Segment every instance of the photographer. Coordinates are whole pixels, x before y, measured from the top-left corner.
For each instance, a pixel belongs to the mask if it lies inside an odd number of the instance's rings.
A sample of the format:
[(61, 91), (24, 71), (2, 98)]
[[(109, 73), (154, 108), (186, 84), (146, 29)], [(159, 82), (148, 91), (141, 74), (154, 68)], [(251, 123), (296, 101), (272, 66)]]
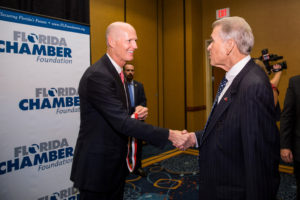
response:
[[(273, 66), (273, 70), (270, 71), (274, 74), (270, 81), (273, 91), (274, 100), (274, 104), (276, 107), (276, 114), (279, 115), (275, 118), (279, 120), (280, 116), (280, 107), (278, 101), (279, 92), (278, 87), (280, 80), (282, 72), (282, 68), (280, 64), (276, 64), (274, 65)], [(267, 74), (271, 73), (267, 71), (266, 67), (262, 61), (258, 60), (256, 60), (256, 64), (257, 64), (264, 70), (266, 74)]]
[[(270, 81), (270, 82), (272, 86), (274, 98), (274, 103), (276, 107), (277, 107), (279, 92), (278, 87), (282, 72), (281, 69), (281, 65), (277, 64), (276, 63), (273, 67), (274, 70), (276, 70), (276, 72), (273, 72), (274, 74), (273, 78)], [(280, 71), (277, 71), (278, 70)]]
[(272, 80), (271, 78), (270, 82), (272, 86), (274, 99), (274, 103), (276, 107), (276, 117), (278, 120), (279, 122), (280, 116), (280, 108), (278, 102), (278, 97), (279, 93), (278, 86), (282, 72), (283, 69), (287, 69), (287, 66), (286, 61), (284, 61), (277, 63), (273, 65), (271, 62), (277, 61), (283, 59), (283, 56), (279, 56), (275, 54), (269, 54), (269, 52), (267, 48), (261, 51), (262, 55), (258, 58), (257, 59), (263, 62), (259, 63), (257, 62), (258, 65), (261, 66), (266, 73), (266, 74), (270, 75), (272, 73), (274, 74)]

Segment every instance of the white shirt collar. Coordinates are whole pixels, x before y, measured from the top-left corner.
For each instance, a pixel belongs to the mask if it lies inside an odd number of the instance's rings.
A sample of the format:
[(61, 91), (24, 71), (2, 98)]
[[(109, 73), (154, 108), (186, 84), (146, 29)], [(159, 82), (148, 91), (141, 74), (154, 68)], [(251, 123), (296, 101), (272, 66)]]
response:
[(131, 82), (127, 82), (129, 81), (126, 82), (130, 85), (133, 85), (134, 81), (133, 79)]
[(249, 55), (245, 57), (237, 63), (228, 71), (228, 73), (227, 71), (225, 76), (227, 80), (231, 82), (238, 74), (244, 67), (249, 61), (251, 59), (250, 55)]
[(249, 55), (245, 57), (237, 63), (227, 72), (226, 72), (225, 76), (228, 81), (225, 87), (221, 93), (218, 99), (218, 102), (220, 102), (220, 101), (227, 90), (230, 86), (234, 79), (245, 66), (250, 59), (251, 59), (250, 55)]
[(108, 53), (106, 53), (106, 54), (115, 68), (117, 71), (119, 75), (123, 70), (122, 69), (122, 67), (121, 67), (110, 57)]

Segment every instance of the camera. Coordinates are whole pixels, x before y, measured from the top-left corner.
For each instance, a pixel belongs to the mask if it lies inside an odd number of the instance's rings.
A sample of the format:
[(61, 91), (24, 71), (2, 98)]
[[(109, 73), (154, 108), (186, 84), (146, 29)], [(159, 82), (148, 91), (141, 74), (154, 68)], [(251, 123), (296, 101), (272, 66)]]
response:
[(257, 59), (261, 60), (263, 62), (269, 74), (272, 72), (276, 72), (280, 71), (284, 69), (287, 69), (287, 66), (286, 61), (279, 62), (274, 64), (279, 64), (281, 67), (281, 69), (274, 69), (272, 64), (270, 62), (279, 60), (283, 59), (283, 56), (279, 56), (275, 54), (269, 54), (268, 49), (264, 49), (260, 52), (262, 52), (262, 56)]

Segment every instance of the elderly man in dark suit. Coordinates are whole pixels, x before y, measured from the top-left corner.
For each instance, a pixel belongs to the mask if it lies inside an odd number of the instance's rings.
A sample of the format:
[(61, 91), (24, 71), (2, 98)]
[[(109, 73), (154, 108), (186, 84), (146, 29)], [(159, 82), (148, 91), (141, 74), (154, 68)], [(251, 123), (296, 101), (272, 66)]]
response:
[[(137, 106), (141, 106), (146, 107), (147, 103), (147, 101), (144, 90), (143, 84), (135, 80), (134, 79), (135, 69), (134, 65), (127, 63), (124, 67), (124, 72), (127, 82), (130, 99), (131, 105), (131, 112), (132, 114)], [(143, 169), (141, 164), (142, 154), (143, 141), (137, 139), (136, 142), (137, 146), (136, 155), (136, 164), (134, 170), (133, 168), (133, 173), (140, 176), (145, 177), (147, 176), (147, 172)]]
[(281, 152), (281, 157), (284, 162), (291, 163), (293, 162), (294, 168), (294, 173), (296, 178), (297, 188), (297, 199), (300, 199), (300, 102), (300, 75), (292, 77), (289, 81), (289, 85), (287, 89), (284, 103), (284, 107), (281, 115), (280, 124), (280, 139), (281, 147), (280, 154)]
[(71, 175), (71, 179), (74, 183), (74, 187), (79, 188), (81, 200), (118, 200), (123, 199), (123, 194), (125, 182), (125, 178), (128, 172), (126, 164), (126, 159), (128, 152), (128, 137), (132, 136), (136, 138), (144, 140), (159, 147), (163, 147), (170, 140), (174, 146), (184, 149), (187, 144), (185, 144), (190, 138), (190, 136), (182, 135), (181, 132), (155, 127), (139, 121), (145, 119), (148, 113), (147, 108), (140, 106), (136, 109), (134, 114), (138, 119), (134, 119), (129, 116), (130, 109), (127, 89), (122, 70), (125, 63), (132, 60), (134, 52), (137, 48), (137, 37), (135, 29), (128, 23), (120, 22), (116, 22), (109, 25), (106, 31), (107, 53), (99, 60), (85, 71), (79, 83), (80, 109), (80, 118), (81, 120), (79, 133), (75, 149)]
[(250, 52), (254, 43), (254, 38), (249, 24), (242, 17), (226, 17), (214, 22), (211, 36), (212, 40), (208, 48), (211, 65), (225, 70), (226, 74), (220, 85), (210, 116), (205, 126), (204, 130), (196, 132), (197, 145), (199, 149), (199, 194), (201, 200), (258, 200), (275, 199), (279, 183), (279, 174), (278, 170), (279, 158), (279, 133), (276, 126), (274, 100), (270, 83), (267, 76), (261, 68), (253, 62), (250, 56)]

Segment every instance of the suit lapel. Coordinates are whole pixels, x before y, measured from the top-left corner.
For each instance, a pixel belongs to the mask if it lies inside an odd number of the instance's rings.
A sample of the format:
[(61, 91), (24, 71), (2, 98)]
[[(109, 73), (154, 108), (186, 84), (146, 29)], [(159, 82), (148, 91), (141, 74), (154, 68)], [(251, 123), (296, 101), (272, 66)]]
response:
[(127, 98), (127, 108), (131, 108), (130, 98), (129, 94), (130, 96), (129, 90), (129, 86), (126, 80), (124, 84), (125, 84), (125, 92), (126, 90), (125, 94), (125, 98)]
[[(125, 88), (124, 86), (120, 77), (120, 76), (115, 68), (111, 62), (106, 54), (105, 53), (104, 62), (106, 63), (105, 65), (110, 73), (111, 73), (114, 79), (115, 81), (116, 79), (117, 85), (118, 87), (121, 92), (120, 91), (121, 100), (127, 109), (128, 111), (128, 99), (127, 94), (129, 94), (128, 91), (128, 89), (126, 81), (125, 82)], [(127, 101), (126, 99), (127, 98)]]
[(136, 82), (134, 81), (133, 80), (134, 92), (134, 101), (136, 106), (138, 102), (137, 103), (138, 95), (138, 86)]
[[(232, 98), (235, 98), (231, 96), (231, 91), (232, 87), (230, 86), (227, 90), (218, 104), (215, 108), (213, 112), (208, 125), (204, 134), (202, 141), (202, 143), (211, 132), (214, 128), (221, 115), (224, 113), (231, 103), (232, 102)], [(226, 98), (225, 100), (223, 99)]]
[(204, 134), (202, 139), (201, 144), (203, 143), (203, 142), (207, 137), (213, 130), (216, 124), (219, 120), (222, 115), (229, 107), (232, 102), (233, 102), (237, 92), (239, 85), (241, 81), (249, 71), (253, 65), (255, 65), (254, 61), (251, 59), (240, 72), (234, 79), (230, 86), (225, 93), (215, 109), (214, 110), (212, 114), (211, 118)]

